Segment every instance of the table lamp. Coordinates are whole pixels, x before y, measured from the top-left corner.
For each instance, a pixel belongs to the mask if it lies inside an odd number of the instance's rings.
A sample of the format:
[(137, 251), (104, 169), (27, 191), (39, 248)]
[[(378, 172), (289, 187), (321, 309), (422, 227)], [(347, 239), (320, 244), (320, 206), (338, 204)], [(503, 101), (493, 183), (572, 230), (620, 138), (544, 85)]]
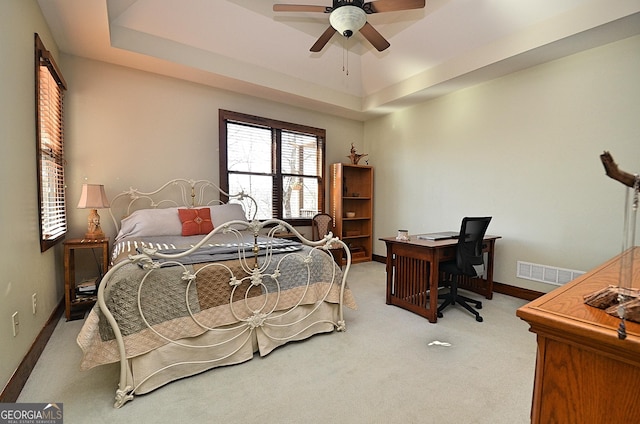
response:
[(97, 211), (97, 209), (109, 208), (109, 202), (105, 193), (103, 185), (95, 184), (83, 184), (81, 197), (77, 207), (83, 209), (91, 209), (88, 218), (88, 229), (85, 235), (85, 239), (102, 239), (106, 237), (100, 226), (100, 217)]

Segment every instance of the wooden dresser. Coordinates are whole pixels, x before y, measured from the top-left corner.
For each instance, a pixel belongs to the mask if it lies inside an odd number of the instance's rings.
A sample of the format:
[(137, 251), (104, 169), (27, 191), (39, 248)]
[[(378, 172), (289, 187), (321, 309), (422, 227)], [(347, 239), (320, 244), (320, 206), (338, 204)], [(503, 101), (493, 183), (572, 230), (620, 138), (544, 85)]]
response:
[[(616, 334), (620, 320), (599, 309), (583, 304), (583, 296), (609, 285), (618, 285), (621, 256), (617, 256), (596, 269), (518, 309), (517, 315), (531, 325), (530, 331), (536, 333), (538, 345), (531, 417), (531, 423), (555, 423), (625, 423), (640, 422), (640, 323), (626, 322), (627, 338), (621, 341)], [(634, 247), (634, 264), (633, 287), (640, 287), (640, 247)]]

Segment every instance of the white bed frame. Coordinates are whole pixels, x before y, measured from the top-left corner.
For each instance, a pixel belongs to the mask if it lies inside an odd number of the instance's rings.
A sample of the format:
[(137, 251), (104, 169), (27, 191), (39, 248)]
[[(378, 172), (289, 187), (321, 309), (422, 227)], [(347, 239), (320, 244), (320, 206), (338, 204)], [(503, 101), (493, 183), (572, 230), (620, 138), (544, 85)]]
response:
[[(316, 333), (335, 330), (342, 331), (346, 329), (343, 313), (343, 306), (346, 281), (351, 263), (350, 253), (345, 243), (330, 233), (318, 241), (308, 240), (293, 227), (282, 220), (272, 219), (260, 222), (255, 217), (257, 207), (254, 199), (244, 193), (229, 195), (212, 182), (205, 180), (174, 179), (158, 189), (150, 192), (145, 192), (132, 188), (112, 198), (110, 212), (116, 229), (120, 229), (120, 217), (126, 216), (138, 209), (166, 207), (196, 207), (219, 204), (221, 194), (236, 202), (242, 202), (248, 208), (252, 218), (249, 222), (232, 221), (216, 228), (192, 248), (182, 254), (174, 255), (163, 254), (152, 248), (143, 248), (140, 254), (130, 255), (128, 259), (115, 265), (107, 272), (98, 288), (98, 304), (112, 328), (116, 338), (120, 360), (120, 379), (115, 398), (115, 407), (119, 408), (134, 397), (141, 385), (161, 373), (187, 365), (192, 365), (187, 372), (180, 372), (154, 385), (149, 391), (183, 376), (192, 375), (217, 366), (241, 362), (248, 359), (234, 357), (238, 352), (251, 350), (251, 356), (256, 350), (256, 333), (272, 320), (284, 336), (272, 338), (273, 348), (293, 340), (301, 340)], [(253, 234), (255, 242), (252, 250), (258, 249), (257, 236), (268, 237), (271, 241), (277, 232), (286, 231), (294, 234), (302, 243), (315, 249), (325, 250), (331, 259), (330, 249), (343, 248), (346, 261), (342, 269), (342, 278), (337, 282), (335, 266), (332, 283), (339, 287), (339, 302), (330, 315), (338, 318), (327, 320), (327, 314), (316, 310), (329, 307), (323, 302), (319, 305), (296, 305), (291, 310), (299, 307), (300, 311), (293, 312), (290, 319), (282, 319), (289, 312), (269, 310), (266, 305), (245, 316), (238, 316), (228, 340), (217, 334), (207, 334), (217, 329), (207, 329), (202, 345), (192, 346), (193, 341), (171, 340), (149, 328), (168, 342), (167, 349), (194, 350), (194, 360), (189, 359), (189, 354), (183, 354), (179, 361), (167, 364), (152, 372), (141, 381), (135, 381), (132, 371), (131, 359), (127, 355), (124, 339), (116, 321), (105, 303), (105, 288), (109, 286), (109, 280), (118, 269), (130, 263), (138, 264), (148, 271), (145, 277), (159, 267), (155, 259), (162, 258), (168, 260), (185, 257), (207, 242), (213, 234), (238, 231), (238, 226), (245, 228)], [(260, 277), (273, 259), (268, 247), (266, 256), (261, 256), (259, 260), (244, 257), (240, 247), (239, 252), (244, 269), (250, 276), (255, 285), (261, 285)], [(208, 349), (224, 349), (228, 343), (228, 352), (221, 353), (217, 350), (214, 358), (203, 357)], [(185, 271), (182, 279), (187, 281), (186, 292), (196, 276)], [(189, 308), (191, 319), (204, 328), (196, 319)], [(166, 192), (171, 192), (170, 198), (164, 197)], [(141, 312), (140, 299), (138, 295), (138, 307)], [(319, 324), (322, 329), (318, 331), (314, 328)], [(318, 320), (312, 317), (318, 313)]]

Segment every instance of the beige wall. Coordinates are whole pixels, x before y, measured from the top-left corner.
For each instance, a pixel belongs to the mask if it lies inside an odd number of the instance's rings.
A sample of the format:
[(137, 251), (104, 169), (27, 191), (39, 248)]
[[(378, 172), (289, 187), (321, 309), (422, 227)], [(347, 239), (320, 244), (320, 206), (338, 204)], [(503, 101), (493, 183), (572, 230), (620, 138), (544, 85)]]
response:
[[(457, 229), (464, 215), (493, 215), (489, 232), (504, 237), (497, 242), (495, 280), (504, 283), (548, 292), (553, 286), (516, 278), (517, 260), (578, 270), (589, 270), (621, 251), (625, 186), (606, 177), (598, 155), (609, 149), (623, 170), (640, 173), (640, 37), (634, 37), (484, 83), (366, 123), (365, 128), (365, 149), (369, 154), (369, 162), (376, 167), (375, 192), (375, 238), (394, 236), (398, 229), (409, 229), (411, 233)], [(377, 241), (374, 247), (374, 254), (386, 255), (384, 243)]]
[[(172, 178), (208, 179), (217, 182), (219, 178), (218, 135), (218, 109), (224, 109), (327, 129), (327, 168), (330, 163), (343, 160), (348, 154), (351, 142), (362, 146), (363, 123), (356, 121), (316, 113), (285, 105), (231, 93), (192, 83), (95, 61), (64, 55), (62, 59), (69, 91), (65, 101), (65, 110), (69, 118), (66, 122), (66, 173), (71, 234), (80, 235), (86, 231), (86, 211), (74, 208), (83, 182), (103, 183), (109, 198), (133, 186), (139, 189), (153, 189)], [(114, 226), (107, 221), (109, 212), (102, 211), (105, 232), (110, 235)]]
[[(61, 247), (50, 249), (44, 253), (40, 253), (36, 171), (34, 53), (34, 33), (38, 32), (46, 47), (57, 57), (57, 48), (35, 0), (2, 0), (0, 4), (0, 179), (0, 224), (2, 240), (0, 256), (0, 387), (5, 386), (62, 297)], [(11, 314), (19, 312), (19, 334), (13, 338), (11, 320)], [(38, 308), (36, 315), (32, 315), (31, 296), (37, 292)]]

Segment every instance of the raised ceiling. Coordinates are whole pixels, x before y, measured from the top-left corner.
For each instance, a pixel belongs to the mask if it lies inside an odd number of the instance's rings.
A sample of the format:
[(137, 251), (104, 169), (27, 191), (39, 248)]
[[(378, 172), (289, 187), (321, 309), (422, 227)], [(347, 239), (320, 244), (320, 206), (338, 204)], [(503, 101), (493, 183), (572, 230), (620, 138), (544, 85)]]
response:
[(157, 73), (251, 95), (289, 103), (293, 105), (362, 120), (531, 66), (640, 33), (640, 0), (428, 0), (425, 9), (368, 15), (368, 20), (392, 45), (380, 53), (359, 34), (347, 39), (336, 34), (320, 53), (312, 53), (308, 50), (328, 26), (328, 15), (320, 13), (277, 13), (272, 10), (273, 3), (332, 5), (329, 0), (39, 0), (39, 4), (61, 52)]

